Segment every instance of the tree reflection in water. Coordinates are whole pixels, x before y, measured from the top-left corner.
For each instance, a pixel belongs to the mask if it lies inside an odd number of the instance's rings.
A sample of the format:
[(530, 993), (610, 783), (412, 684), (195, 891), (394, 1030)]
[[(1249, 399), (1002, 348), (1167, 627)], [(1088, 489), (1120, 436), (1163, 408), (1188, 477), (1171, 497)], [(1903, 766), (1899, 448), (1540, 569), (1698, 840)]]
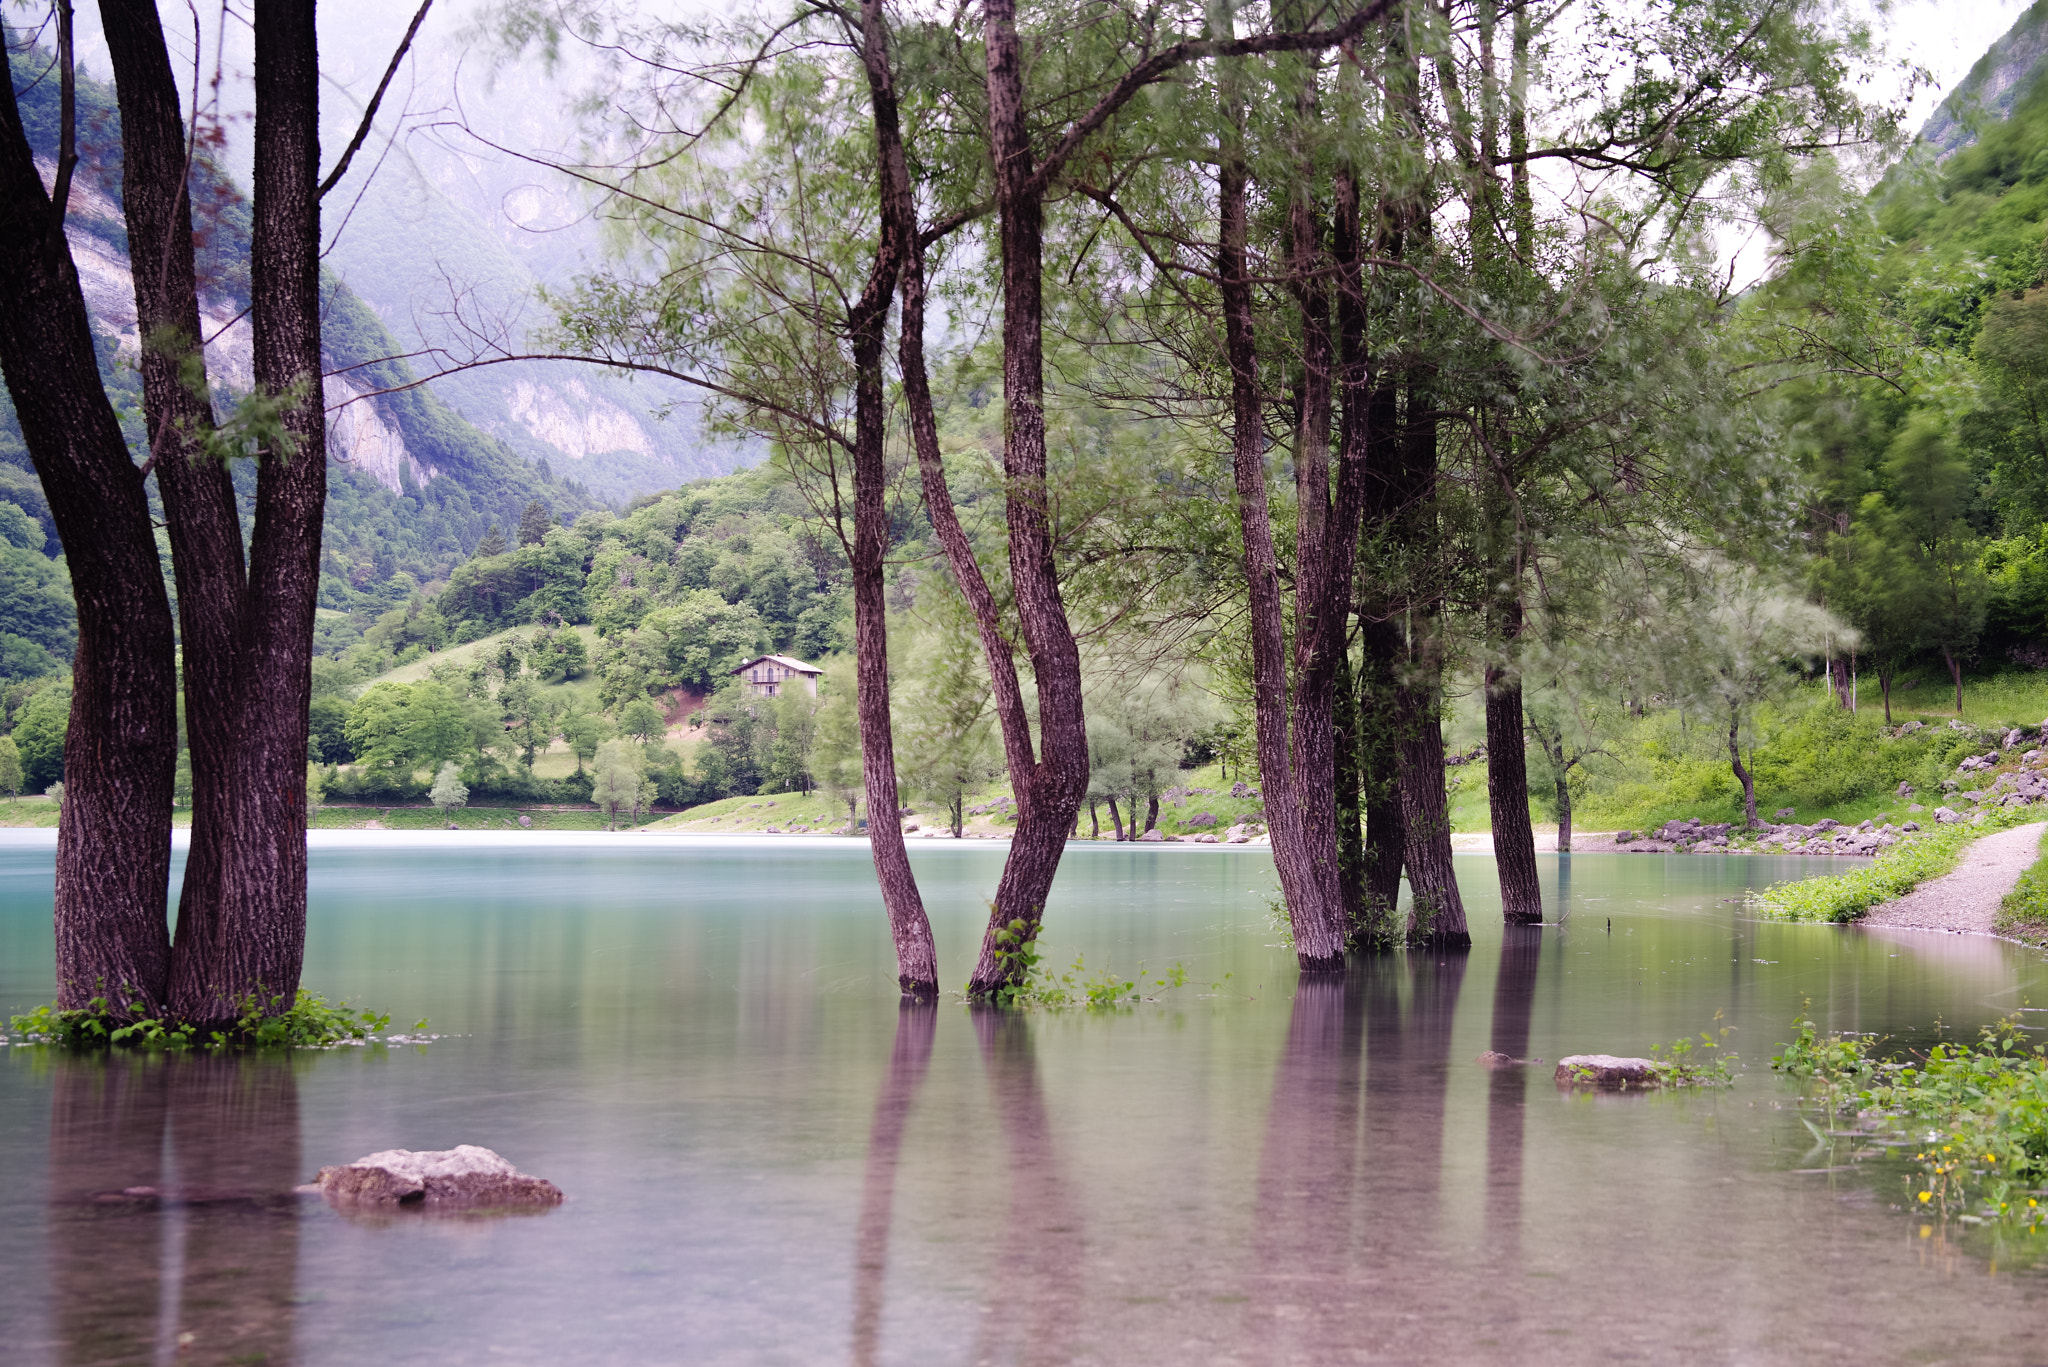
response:
[(852, 1359), (857, 1367), (870, 1367), (877, 1359), (885, 1291), (896, 1178), (908, 1116), (928, 1068), (938, 1008), (934, 1000), (905, 998), (900, 1004), (893, 1050), (876, 1106), (864, 1176), (862, 1205), (856, 1241)]
[[(1486, 1227), (1494, 1254), (1512, 1263), (1519, 1260), (1525, 1103), (1529, 1073), (1548, 1074), (1549, 1070), (1533, 1064), (1526, 1067), (1500, 1067), (1490, 1075), (1488, 1101)], [(1535, 991), (1543, 943), (1543, 927), (1530, 925), (1506, 925), (1495, 984), (1490, 1049), (1518, 1060), (1527, 1058)]]
[(283, 1364), (291, 1363), (298, 1236), (299, 1124), (296, 1082), (289, 1060), (278, 1057), (157, 1057), (114, 1054), (52, 1058), (50, 1247), (59, 1361), (71, 1367), (120, 1362)]
[(975, 1006), (972, 1017), (1007, 1154), (1008, 1210), (985, 1212), (985, 1225), (995, 1245), (994, 1275), (969, 1363), (1054, 1364), (1069, 1362), (1082, 1286), (1083, 1229), (1054, 1140), (1037, 1070), (1033, 1037), (1024, 1012)]

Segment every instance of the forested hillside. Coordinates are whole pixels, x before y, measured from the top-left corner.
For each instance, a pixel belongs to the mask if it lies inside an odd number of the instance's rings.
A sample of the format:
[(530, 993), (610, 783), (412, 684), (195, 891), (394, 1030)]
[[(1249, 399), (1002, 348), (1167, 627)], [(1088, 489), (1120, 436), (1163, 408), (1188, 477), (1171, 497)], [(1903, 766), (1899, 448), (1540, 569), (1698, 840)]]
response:
[[(337, 434), (331, 466), (321, 604), (340, 615), (326, 622), (329, 645), (343, 644), (362, 623), (449, 574), (495, 525), (510, 528), (536, 498), (563, 519), (602, 505), (586, 488), (475, 428), (426, 387), (413, 387), (414, 373), (387, 329), (338, 277), (326, 278), (325, 345)], [(138, 348), (121, 205), (120, 115), (109, 85), (84, 77), (78, 83), (82, 169), (67, 227), (99, 329), (103, 375), (134, 449), (142, 451), (139, 380), (132, 364)], [(0, 393), (0, 497), (42, 530), (40, 539), (10, 524), (11, 513), (0, 507), (0, 575), (7, 633), (59, 659), (69, 654), (70, 611), (61, 573), (32, 558), (52, 559), (62, 553), (9, 401)], [(203, 158), (196, 171), (201, 276), (209, 323), (221, 334), (208, 353), (226, 383), (215, 403), (224, 413), (233, 401), (233, 385), (247, 373), (247, 330), (234, 321), (248, 302), (248, 204), (238, 188)], [(58, 127), (56, 82), (36, 79), (49, 63), (47, 51), (14, 52), (11, 62), (26, 127), (39, 157), (54, 157)], [(49, 670), (51, 660), (0, 641), (0, 671)], [(237, 471), (247, 516), (252, 489)]]
[[(1959, 689), (1965, 673), (2048, 666), (2048, 271), (2048, 83), (2029, 72), (2007, 119), (1983, 123), (1978, 140), (1937, 162), (1923, 146), (1890, 173), (1861, 211), (1849, 210), (1846, 223), (1812, 220), (1789, 228), (1786, 275), (1753, 306), (1773, 343), (1795, 336), (1783, 382), (1773, 396), (1811, 479), (1815, 592), (1861, 632), (1858, 660), (1886, 686), (1902, 674), (1940, 673)], [(2019, 27), (2040, 27), (2046, 9), (2037, 5)]]

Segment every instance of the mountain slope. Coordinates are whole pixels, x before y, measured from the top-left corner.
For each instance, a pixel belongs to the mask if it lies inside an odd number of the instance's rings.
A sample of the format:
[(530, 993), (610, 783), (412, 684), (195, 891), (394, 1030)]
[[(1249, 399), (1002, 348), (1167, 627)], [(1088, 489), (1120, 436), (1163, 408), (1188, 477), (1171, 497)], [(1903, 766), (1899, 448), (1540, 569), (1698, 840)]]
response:
[(2007, 119), (2030, 86), (2048, 50), (2048, 0), (2038, 0), (1986, 52), (1936, 110), (1922, 130), (1920, 138), (1935, 147), (1937, 159), (1944, 159), (1975, 142), (1983, 125)]

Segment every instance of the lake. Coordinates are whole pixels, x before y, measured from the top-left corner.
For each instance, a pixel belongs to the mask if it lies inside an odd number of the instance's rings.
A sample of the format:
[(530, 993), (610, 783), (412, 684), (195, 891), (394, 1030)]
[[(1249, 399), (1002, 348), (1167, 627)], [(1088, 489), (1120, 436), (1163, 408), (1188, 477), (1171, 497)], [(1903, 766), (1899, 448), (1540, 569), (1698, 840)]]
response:
[[(267, 1058), (67, 1058), (24, 1046), (0, 1051), (0, 1352), (6, 1364), (148, 1364), (1971, 1363), (2048, 1362), (2048, 1275), (1904, 1212), (1899, 1168), (1822, 1171), (1793, 1089), (1766, 1066), (1806, 1003), (1825, 1026), (1931, 1039), (2048, 1002), (2042, 956), (1992, 939), (1757, 923), (1740, 904), (1745, 888), (1842, 866), (1828, 861), (1734, 856), (1540, 855), (1552, 924), (1504, 943), (1489, 857), (1458, 859), (1477, 943), (1469, 956), (1397, 955), (1302, 989), (1269, 921), (1270, 857), (1241, 847), (1074, 846), (1057, 883), (1043, 943), (1058, 966), (1188, 973), (1187, 984), (1125, 1011), (899, 1010), (892, 954), (864, 845), (834, 840), (316, 834), (306, 987), (392, 1013), (394, 1031), (426, 1016), (439, 1041)], [(568, 1193), (556, 1211), (513, 1218), (347, 1218), (291, 1190), (321, 1167), (382, 1149), (484, 1144)], [(1664, 1095), (1560, 1095), (1547, 1065), (1487, 1073), (1476, 1054), (1629, 1053), (1724, 1025), (1743, 1068), (1731, 1089)], [(30, 832), (0, 838), (0, 1012), (51, 998), (51, 838)], [(965, 980), (1003, 848), (912, 844), (950, 985)]]

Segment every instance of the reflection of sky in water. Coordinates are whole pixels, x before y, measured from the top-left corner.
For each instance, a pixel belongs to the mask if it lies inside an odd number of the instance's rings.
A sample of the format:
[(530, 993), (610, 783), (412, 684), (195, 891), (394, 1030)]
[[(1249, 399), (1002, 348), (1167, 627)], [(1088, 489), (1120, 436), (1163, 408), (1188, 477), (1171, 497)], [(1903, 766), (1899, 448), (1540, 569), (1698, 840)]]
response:
[[(1060, 875), (1046, 941), (1057, 964), (1189, 969), (1190, 986), (1135, 1012), (1004, 1016), (958, 1005), (899, 1013), (885, 927), (862, 847), (840, 842), (433, 841), (324, 843), (316, 851), (307, 984), (455, 1035), (427, 1049), (350, 1050), (292, 1060), (65, 1062), (22, 1048), (0, 1054), (0, 1323), (6, 1362), (783, 1363), (1854, 1361), (2036, 1361), (2041, 1275), (1993, 1270), (1982, 1249), (1922, 1239), (1878, 1175), (1796, 1173), (1811, 1142), (1764, 1063), (1806, 1001), (1828, 1025), (1922, 1037), (1936, 1019), (1962, 1030), (2045, 996), (2039, 956), (1986, 939), (1763, 925), (1742, 919), (1742, 888), (1827, 866), (1780, 858), (1543, 856), (1554, 925), (1503, 945), (1486, 858), (1459, 859), (1479, 945), (1469, 956), (1399, 956), (1301, 991), (1264, 918), (1272, 868), (1251, 850), (1076, 848)], [(570, 1203), (532, 1220), (352, 1222), (284, 1195), (318, 1167), (386, 1147), (436, 1148), (481, 1143), (563, 1186)], [(1551, 1060), (1573, 1051), (1632, 1052), (1710, 1027), (1719, 1010), (1750, 1070), (1728, 1093), (1646, 1098), (1559, 1096), (1545, 1067), (1489, 1073), (1471, 1064), (1483, 1049)], [(0, 1011), (49, 998), (48, 838), (0, 844)], [(951, 983), (964, 979), (1002, 851), (914, 848)]]

